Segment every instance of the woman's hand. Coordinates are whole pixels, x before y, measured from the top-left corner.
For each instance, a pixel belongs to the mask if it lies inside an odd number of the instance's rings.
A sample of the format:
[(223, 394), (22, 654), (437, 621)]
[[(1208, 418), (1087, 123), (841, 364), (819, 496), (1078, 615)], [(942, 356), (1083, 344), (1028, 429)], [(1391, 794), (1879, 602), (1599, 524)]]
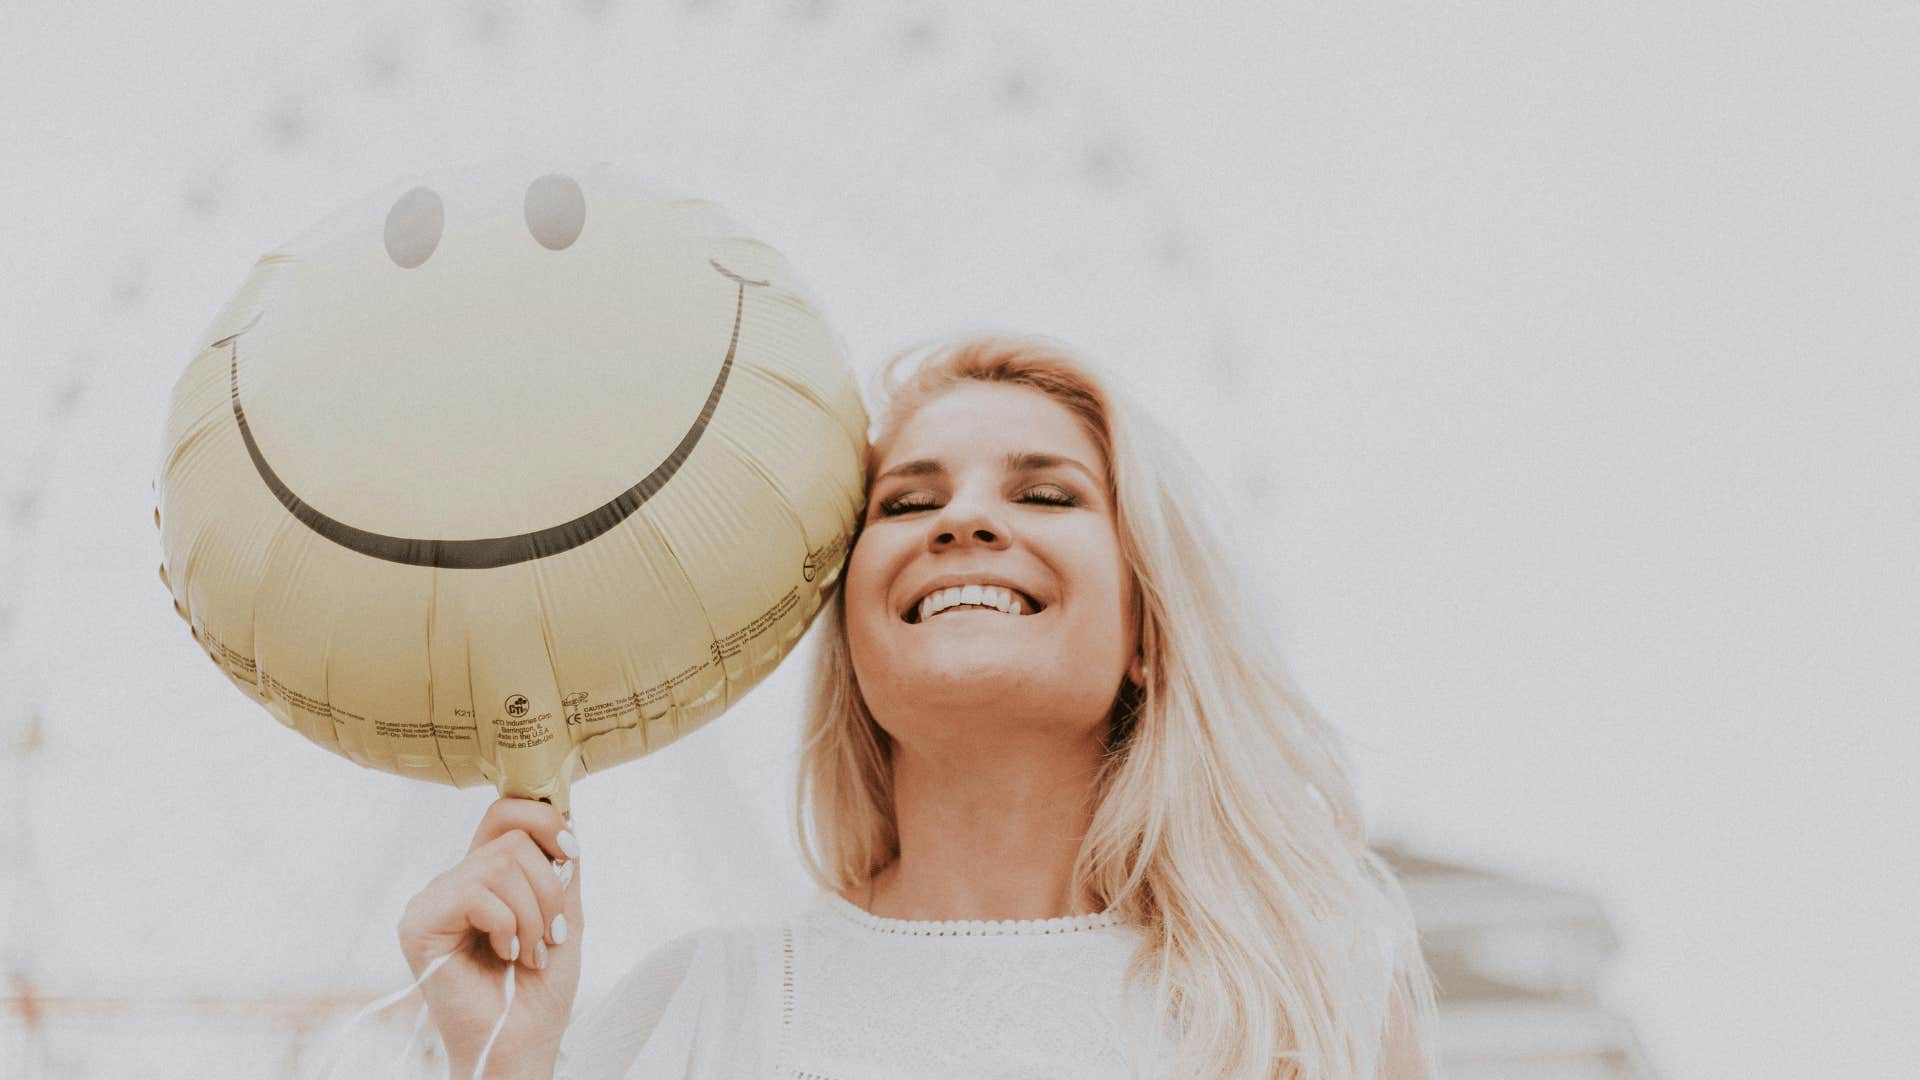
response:
[(549, 859), (576, 860), (579, 850), (566, 817), (543, 801), (503, 797), (492, 804), (481, 819), (466, 857), (430, 882), (408, 902), (397, 929), (402, 952), (416, 977), (438, 956), (454, 955), (421, 986), (430, 1013), (443, 1038), (455, 1076), (469, 1075), (505, 1005), (503, 981), (508, 963), (517, 963), (515, 994), (507, 1021), (488, 1055), (488, 1075), (550, 1075), (577, 991), (583, 926), (578, 861), (572, 861), (571, 883), (563, 885)]

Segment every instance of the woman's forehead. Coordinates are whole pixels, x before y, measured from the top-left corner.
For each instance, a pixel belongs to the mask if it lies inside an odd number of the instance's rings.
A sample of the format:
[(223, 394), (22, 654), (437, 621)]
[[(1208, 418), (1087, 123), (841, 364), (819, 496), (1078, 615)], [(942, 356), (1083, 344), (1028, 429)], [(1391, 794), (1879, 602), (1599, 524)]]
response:
[(1051, 454), (1078, 460), (1090, 470), (1104, 471), (1105, 462), (1096, 442), (1081, 418), (1063, 404), (1039, 390), (1013, 385), (970, 381), (941, 392), (901, 414), (894, 415), (874, 446), (871, 461), (875, 477), (910, 460), (1001, 460), (1015, 453)]

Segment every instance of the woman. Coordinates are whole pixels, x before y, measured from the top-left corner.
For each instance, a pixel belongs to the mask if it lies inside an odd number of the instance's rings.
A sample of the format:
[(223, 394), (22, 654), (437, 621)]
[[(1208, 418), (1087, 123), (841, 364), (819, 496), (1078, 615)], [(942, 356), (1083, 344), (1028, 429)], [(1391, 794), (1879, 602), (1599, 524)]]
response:
[[(1286, 1077), (1355, 1080), (1424, 1078), (1434, 995), (1405, 900), (1390, 872), (1368, 848), (1333, 732), (1292, 694), (1195, 507), (1193, 471), (1170, 441), (1066, 349), (1041, 339), (987, 339), (899, 357), (888, 367), (863, 524), (822, 629), (799, 782), (801, 855), (824, 891), (803, 915), (772, 925), (701, 930), (645, 958), (592, 1017), (566, 1029), (578, 972), (579, 876), (564, 890), (545, 862), (578, 853), (568, 822), (544, 804), (502, 799), (487, 812), (468, 858), (417, 895), (400, 927), (412, 967), (480, 936), (530, 970), (487, 1061), (496, 1075), (631, 1076), (929, 1077), (992, 1076)], [(455, 1067), (470, 1070), (500, 1010), (499, 963), (476, 947), (425, 986)]]

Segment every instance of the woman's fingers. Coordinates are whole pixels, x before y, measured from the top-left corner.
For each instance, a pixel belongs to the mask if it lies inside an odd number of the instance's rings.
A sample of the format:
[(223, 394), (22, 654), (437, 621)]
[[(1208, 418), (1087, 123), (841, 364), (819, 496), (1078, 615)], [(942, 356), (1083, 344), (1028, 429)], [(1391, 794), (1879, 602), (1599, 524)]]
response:
[[(476, 1060), (490, 1025), (499, 1025), (499, 965), (484, 956), (489, 951), (506, 963), (541, 968), (540, 993), (528, 993), (526, 1003), (513, 1005), (514, 1021), (501, 1031), (494, 1055), (514, 1058), (530, 1048), (547, 1053), (565, 1028), (579, 978), (581, 928), (578, 859), (558, 864), (572, 873), (572, 888), (566, 887), (548, 858), (580, 851), (572, 836), (562, 839), (568, 820), (544, 802), (503, 798), (490, 807), (466, 856), (409, 899), (398, 929), (402, 953), (417, 977), (450, 958), (449, 972), (421, 986), (434, 1022), (448, 1041), (448, 1059), (462, 1062)], [(560, 929), (567, 942), (556, 961), (542, 955), (555, 948), (554, 919), (564, 914)]]
[(569, 831), (566, 817), (549, 804), (537, 800), (502, 797), (490, 805), (476, 829), (469, 854), (502, 836), (516, 830), (528, 833), (553, 860), (571, 858), (570, 846), (577, 850), (577, 843)]
[(462, 903), (458, 913), (468, 925), (484, 933), (494, 952), (504, 961), (513, 962), (519, 922), (509, 903), (483, 885), (479, 887), (463, 891), (460, 895)]
[(416, 970), (474, 929), (481, 932), (501, 959), (541, 969), (548, 949), (579, 938), (584, 930), (576, 862), (581, 847), (569, 830), (567, 819), (549, 805), (533, 800), (502, 798), (490, 807), (475, 835), (476, 843), (461, 863), (435, 879), (409, 902), (399, 928), (403, 950)]
[[(585, 922), (582, 902), (581, 864), (577, 859), (563, 864), (557, 869), (563, 871), (561, 878), (564, 890), (565, 914), (567, 919), (568, 941), (574, 943), (580, 941), (585, 931)], [(576, 842), (575, 851), (579, 850)]]
[(503, 798), (491, 805), (475, 834), (475, 844), (460, 864), (434, 880), (410, 901), (399, 928), (403, 950), (417, 969), (471, 929), (482, 932), (498, 957), (536, 970), (544, 968), (548, 949), (579, 938), (583, 929), (576, 861), (581, 847), (569, 831), (567, 819), (549, 805), (534, 800)]
[(520, 928), (522, 948), (521, 961), (536, 969), (544, 967), (547, 946), (563, 944), (568, 938), (568, 926), (564, 913), (567, 906), (566, 891), (547, 856), (525, 833), (515, 831), (497, 841), (513, 862), (514, 867), (534, 898), (536, 909), (534, 924), (530, 927), (523, 922)]

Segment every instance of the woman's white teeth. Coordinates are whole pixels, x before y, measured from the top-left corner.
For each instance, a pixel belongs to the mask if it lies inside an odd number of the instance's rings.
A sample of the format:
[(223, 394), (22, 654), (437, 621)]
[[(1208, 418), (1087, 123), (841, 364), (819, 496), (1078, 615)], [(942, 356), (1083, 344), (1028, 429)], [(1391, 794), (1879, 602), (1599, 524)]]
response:
[(1025, 615), (1025, 608), (1021, 598), (1010, 589), (996, 586), (966, 585), (936, 591), (922, 600), (919, 609), (919, 621), (923, 622), (935, 614), (953, 607), (966, 605), (987, 608), (1013, 615)]

